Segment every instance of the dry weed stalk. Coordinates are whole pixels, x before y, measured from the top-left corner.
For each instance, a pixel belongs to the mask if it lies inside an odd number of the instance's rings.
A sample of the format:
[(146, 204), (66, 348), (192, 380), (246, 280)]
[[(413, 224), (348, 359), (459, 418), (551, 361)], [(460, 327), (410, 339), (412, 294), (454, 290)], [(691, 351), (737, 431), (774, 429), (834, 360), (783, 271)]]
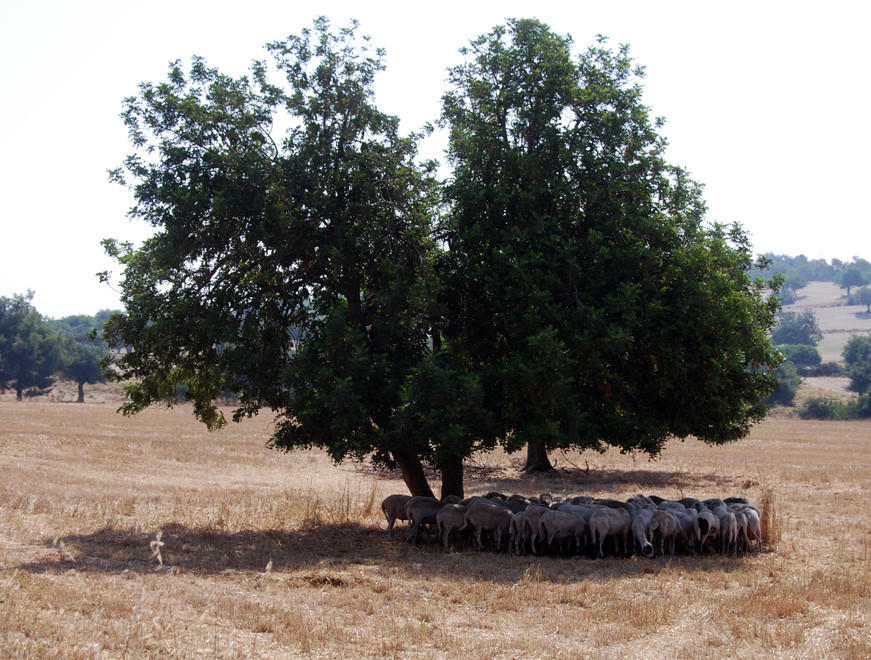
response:
[(163, 560), (161, 552), (161, 548), (166, 544), (162, 540), (162, 531), (158, 531), (155, 539), (150, 542), (150, 546), (152, 553), (149, 560), (157, 559), (159, 565), (163, 567)]
[(782, 522), (777, 511), (773, 490), (771, 487), (763, 489), (760, 497), (761, 521), (760, 520), (762, 539), (764, 544), (771, 549), (776, 549), (782, 538)]

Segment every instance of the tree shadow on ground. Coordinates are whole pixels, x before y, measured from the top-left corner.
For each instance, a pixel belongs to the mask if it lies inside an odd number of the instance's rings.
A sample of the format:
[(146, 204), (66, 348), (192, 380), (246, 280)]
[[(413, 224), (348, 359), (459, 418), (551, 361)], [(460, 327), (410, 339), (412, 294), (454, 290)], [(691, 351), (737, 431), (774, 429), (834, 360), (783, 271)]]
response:
[(590, 495), (595, 496), (614, 491), (630, 491), (658, 495), (669, 498), (678, 492), (684, 496), (694, 496), (704, 499), (715, 493), (720, 497), (740, 494), (733, 491), (746, 487), (746, 479), (739, 476), (727, 476), (715, 474), (690, 475), (680, 471), (634, 470), (619, 470), (575, 467), (567, 468), (558, 467), (551, 472), (524, 474), (514, 470), (491, 475), (484, 473), (467, 475), (466, 486), (467, 494), (493, 490), (508, 494), (515, 493), (534, 495), (544, 492), (562, 496)]
[(562, 583), (587, 579), (604, 580), (654, 573), (681, 563), (689, 570), (733, 571), (754, 556), (724, 557), (717, 555), (648, 558), (633, 556), (614, 555), (603, 560), (589, 552), (570, 556), (515, 554), (504, 547), (498, 553), (490, 540), (484, 553), (474, 549), (469, 541), (454, 542), (449, 553), (435, 542), (414, 546), (407, 541), (408, 526), (398, 523), (393, 541), (388, 538), (384, 527), (355, 523), (329, 524), (319, 523), (303, 529), (265, 529), (225, 530), (190, 527), (170, 522), (151, 534), (137, 530), (108, 528), (87, 534), (73, 534), (40, 542), (50, 557), (42, 561), (22, 564), (14, 568), (37, 574), (62, 574), (71, 570), (119, 575), (129, 573), (144, 575), (176, 573), (210, 576), (270, 573), (304, 586), (347, 586), (358, 579), (361, 565), (371, 574), (389, 579), (416, 578), (490, 582), (509, 585), (534, 576), (536, 580)]
[[(633, 469), (624, 470), (592, 467), (587, 463), (581, 467), (556, 454), (552, 459), (555, 466), (553, 471), (528, 474), (520, 472), (521, 460), (514, 461), (511, 466), (501, 465), (492, 466), (468, 464), (464, 467), (465, 495), (469, 496), (494, 491), (506, 494), (519, 493), (528, 496), (537, 495), (544, 492), (562, 496), (590, 495), (598, 497), (604, 493), (629, 490), (671, 498), (677, 492), (684, 496), (694, 496), (704, 499), (714, 496), (721, 497), (740, 494), (738, 491), (751, 485), (745, 476), (737, 475), (726, 476), (719, 474), (690, 474), (680, 471)], [(361, 466), (356, 470), (369, 473), (377, 478), (401, 482), (400, 472)], [(436, 469), (427, 468), (427, 477), (434, 488), (441, 476)]]

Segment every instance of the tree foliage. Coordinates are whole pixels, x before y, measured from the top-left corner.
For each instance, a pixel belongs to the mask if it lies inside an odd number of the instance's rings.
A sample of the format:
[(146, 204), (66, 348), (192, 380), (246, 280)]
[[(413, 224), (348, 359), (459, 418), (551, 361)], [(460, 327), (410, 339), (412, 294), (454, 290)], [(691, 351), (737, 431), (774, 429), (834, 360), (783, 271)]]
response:
[(842, 355), (846, 368), (846, 373), (851, 379), (850, 389), (861, 394), (871, 394), (871, 355), (871, 335), (852, 335), (842, 350)]
[(51, 321), (50, 325), (60, 334), (65, 341), (66, 358), (61, 373), (78, 384), (78, 402), (84, 402), (84, 385), (106, 382), (101, 364), (109, 358), (108, 347), (98, 331), (111, 315), (110, 310), (102, 310), (96, 316), (74, 315)]
[(820, 365), (822, 361), (821, 355), (816, 347), (812, 345), (802, 344), (785, 344), (776, 347), (785, 355), (786, 359), (800, 369), (811, 368)]
[(789, 361), (784, 361), (775, 369), (775, 374), (778, 381), (777, 389), (767, 398), (766, 403), (770, 405), (778, 405), (791, 406), (794, 402), (797, 393), (802, 381), (795, 364)]
[[(766, 253), (762, 255), (765, 259), (765, 268), (757, 270), (760, 276), (771, 277), (777, 274), (782, 274), (788, 279), (792, 277), (800, 277), (807, 281), (833, 281), (844, 264), (835, 258), (828, 262), (822, 259), (809, 259), (804, 255), (793, 256), (771, 253)], [(790, 288), (787, 283), (786, 288)]]
[(17, 294), (10, 298), (0, 296), (0, 391), (14, 388), (19, 402), (26, 395), (40, 395), (50, 389), (65, 360), (62, 341), (42, 316), (32, 305), (33, 292), (29, 291), (26, 295)]
[(815, 315), (811, 309), (806, 309), (800, 312), (781, 312), (777, 317), (777, 323), (772, 333), (772, 339), (775, 344), (788, 344), (795, 345), (800, 344), (812, 346), (816, 346), (823, 336)]
[(701, 189), (683, 170), (664, 162), (664, 142), (641, 99), (640, 70), (623, 47), (613, 52), (603, 40), (574, 61), (569, 40), (535, 20), (515, 20), (473, 41), (465, 51), (466, 62), (450, 71), (451, 91), (444, 96), (443, 120), (450, 128), (449, 158), (454, 170), (446, 190), (449, 203), (449, 308), (456, 310), (445, 329), (451, 345), (479, 370), (504, 444), (511, 451), (528, 444), (601, 449), (608, 445), (657, 454), (668, 437), (694, 435), (711, 443), (741, 438), (766, 409), (759, 404), (777, 384), (771, 372), (780, 360), (765, 336), (778, 307), (776, 298), (762, 299), (766, 283), (747, 275), (753, 260), (747, 239), (739, 227), (705, 226)]
[(871, 288), (864, 286), (856, 291), (852, 296), (852, 300), (855, 304), (864, 305), (866, 306), (866, 313), (871, 314)]
[(165, 83), (141, 85), (122, 113), (136, 151), (112, 177), (135, 186), (134, 216), (152, 224), (157, 232), (140, 247), (108, 239), (104, 248), (122, 264), (123, 313), (112, 315), (103, 332), (110, 346), (133, 346), (114, 366), (113, 378), (129, 380), (125, 413), (172, 400), (181, 387), (199, 419), (214, 428), (226, 422), (213, 401), (223, 390), (239, 393), (234, 420), (267, 408), (277, 415), (272, 443), (276, 448), (324, 447), (335, 460), (370, 457), (380, 464), (398, 465), (412, 494), (430, 494), (422, 463), (430, 462), (442, 470), (443, 494), (462, 492), (462, 459), (502, 442), (511, 451), (532, 442), (545, 448), (614, 446), (657, 454), (668, 437), (694, 434), (710, 443), (735, 440), (766, 412), (760, 402), (773, 390), (778, 359), (767, 338), (779, 302), (762, 296), (766, 283), (747, 274), (753, 262), (746, 237), (739, 227), (705, 226), (701, 188), (663, 158), (664, 142), (640, 100), (639, 71), (624, 48), (612, 52), (603, 42), (575, 59), (570, 41), (536, 21), (514, 21), (471, 43), (465, 64), (451, 70), (442, 119), (449, 127), (453, 175), (441, 198), (432, 163), (418, 163), (416, 135), (400, 136), (397, 119), (378, 110), (373, 101), (373, 77), (383, 69), (383, 54), (356, 36), (356, 24), (334, 33), (324, 18), (312, 28), (268, 47), (283, 81), (273, 85), (266, 62), (255, 62), (249, 76), (232, 79), (195, 57), (188, 70), (174, 62)]
[[(127, 99), (124, 118), (138, 152), (126, 160), (127, 175), (136, 180), (134, 216), (152, 223), (158, 232), (139, 249), (109, 240), (105, 248), (124, 265), (123, 294), (125, 313), (111, 317), (105, 334), (111, 346), (127, 343), (136, 349), (118, 361), (117, 379), (133, 378), (124, 412), (132, 413), (156, 402), (171, 400), (182, 383), (198, 417), (213, 428), (225, 422), (213, 401), (221, 390), (240, 393), (235, 420), (270, 407), (278, 416), (272, 443), (280, 449), (320, 445), (336, 460), (373, 454), (376, 461), (400, 466), (413, 493), (429, 493), (420, 460), (437, 457), (433, 443), (406, 434), (402, 417), (403, 393), (429, 349), (435, 244), (430, 234), (436, 191), (430, 164), (418, 165), (415, 136), (400, 136), (397, 118), (381, 113), (373, 103), (373, 78), (383, 67), (381, 51), (372, 52), (355, 34), (356, 24), (334, 33), (322, 17), (311, 30), (268, 46), (285, 81), (282, 87), (268, 82), (266, 63), (254, 63), (250, 78), (229, 78), (196, 57), (186, 74), (178, 61), (171, 66), (167, 83), (141, 85), (139, 96)], [(291, 127), (283, 139), (271, 135), (274, 122)]]
[(836, 281), (841, 288), (847, 288), (847, 296), (851, 295), (851, 289), (854, 287), (861, 287), (869, 283), (869, 277), (858, 264), (848, 266), (838, 273)]

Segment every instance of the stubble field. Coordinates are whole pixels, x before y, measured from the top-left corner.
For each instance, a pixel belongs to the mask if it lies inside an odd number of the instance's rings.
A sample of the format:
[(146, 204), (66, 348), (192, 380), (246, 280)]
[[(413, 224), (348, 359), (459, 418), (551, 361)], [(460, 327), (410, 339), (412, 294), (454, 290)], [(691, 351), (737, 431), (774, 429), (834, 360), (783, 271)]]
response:
[(467, 494), (494, 489), (508, 492), (625, 497), (640, 492), (670, 497), (743, 495), (754, 502), (768, 502), (767, 549), (761, 553), (737, 557), (565, 559), (410, 547), (401, 526), (395, 542), (388, 541), (379, 501), (405, 488), (394, 476), (351, 464), (335, 467), (321, 451), (281, 454), (266, 448), (269, 420), (257, 419), (208, 435), (185, 408), (150, 410), (129, 420), (116, 414), (114, 402), (78, 404), (0, 400), (0, 656), (20, 658), (278, 658), (299, 657), (524, 658), (871, 657), (871, 521), (867, 512), (871, 479), (871, 423), (811, 423), (784, 416), (768, 419), (743, 442), (715, 449), (694, 441), (672, 442), (656, 463), (615, 453), (552, 455), (559, 469), (552, 477), (519, 478), (512, 457), (499, 453), (477, 457), (466, 476)]

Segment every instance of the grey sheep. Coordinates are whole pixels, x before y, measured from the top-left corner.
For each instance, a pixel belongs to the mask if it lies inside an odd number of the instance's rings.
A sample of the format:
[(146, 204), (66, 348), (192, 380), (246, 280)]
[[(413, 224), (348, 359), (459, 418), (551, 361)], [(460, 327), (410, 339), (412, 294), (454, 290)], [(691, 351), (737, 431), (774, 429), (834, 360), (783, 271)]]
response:
[(409, 520), (406, 514), (405, 507), (412, 496), (401, 494), (393, 494), (386, 497), (382, 502), (381, 509), (387, 520), (388, 526), (387, 531), (389, 538), (393, 539), (393, 531), (395, 520)]
[(509, 534), (511, 521), (514, 514), (510, 509), (490, 502), (473, 502), (465, 513), (465, 525), (457, 531), (463, 532), (469, 529), (474, 530), (476, 543), (479, 550), (483, 550), (482, 533), (487, 530), (496, 537), (497, 551), (501, 549), (501, 536)]
[(422, 525), (437, 525), (436, 517), (439, 511), (445, 504), (436, 498), (423, 496), (413, 496), (406, 505), (405, 511), (407, 518), (411, 523), (411, 528), (410, 541), (416, 546), (420, 540), (420, 530)]
[(552, 509), (545, 512), (539, 519), (539, 536), (543, 538), (546, 533), (551, 549), (555, 540), (571, 539), (575, 540), (577, 550), (580, 552), (582, 539), (586, 540), (587, 524), (582, 517), (565, 511)]
[(439, 531), (439, 539), (443, 542), (446, 553), (449, 550), (450, 536), (453, 531), (458, 530), (465, 525), (465, 514), (467, 510), (467, 506), (460, 504), (447, 504), (438, 511), (436, 518)]

